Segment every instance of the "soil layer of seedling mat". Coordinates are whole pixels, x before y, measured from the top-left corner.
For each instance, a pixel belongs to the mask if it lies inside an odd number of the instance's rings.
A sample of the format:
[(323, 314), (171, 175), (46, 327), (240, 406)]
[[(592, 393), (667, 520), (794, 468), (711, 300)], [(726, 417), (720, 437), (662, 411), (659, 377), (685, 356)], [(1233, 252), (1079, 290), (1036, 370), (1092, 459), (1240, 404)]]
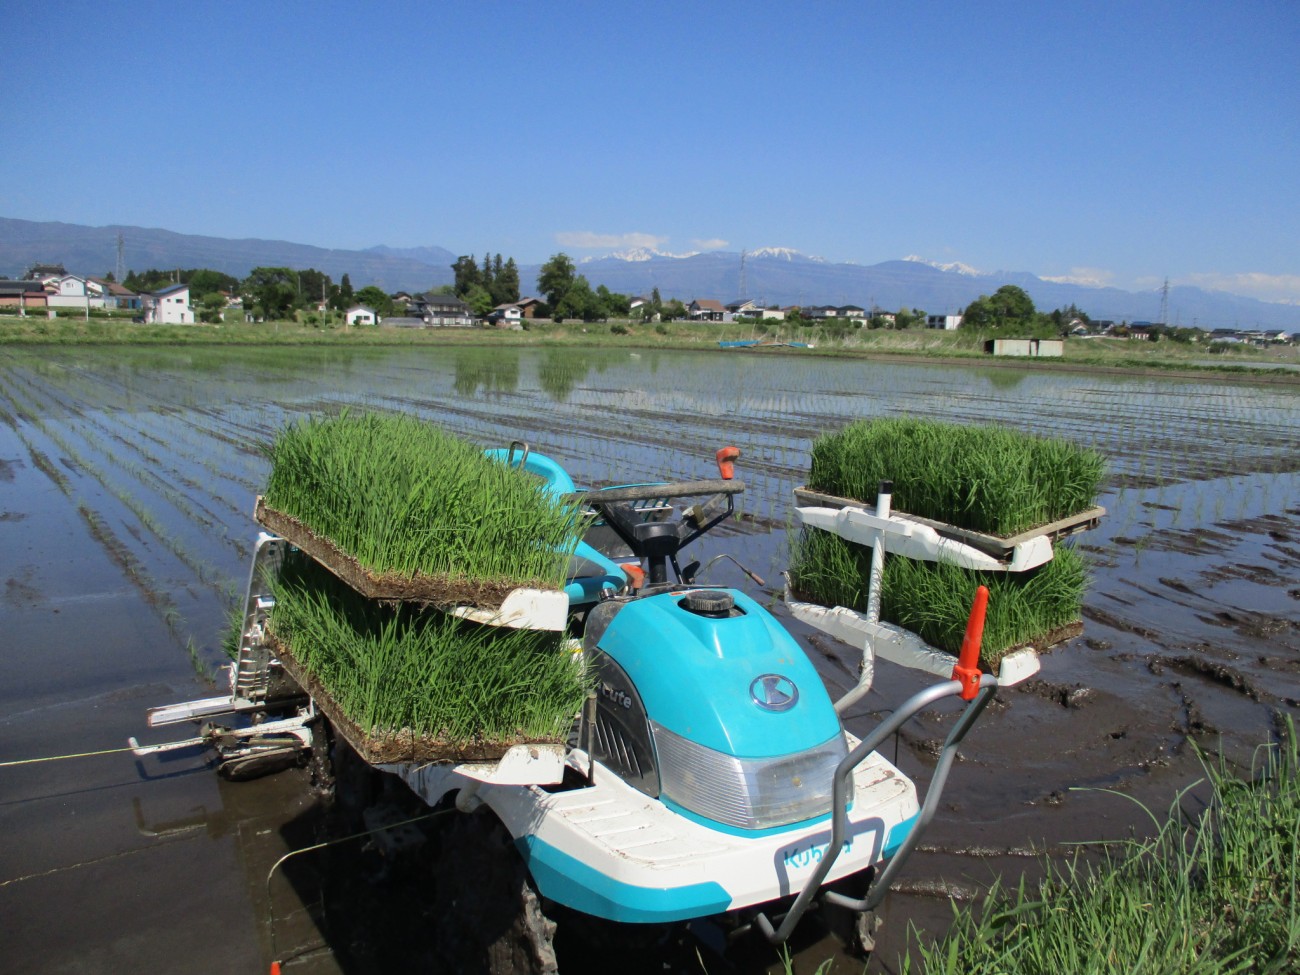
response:
[[(268, 507), (260, 495), (256, 502), (254, 517), (258, 523), (309, 555), (353, 589), (368, 598), (390, 601), (406, 601), (447, 609), (462, 605), (489, 610), (499, 609), (507, 596), (520, 585), (517, 581), (497, 582), (489, 580), (471, 580), (448, 573), (434, 575), (417, 572), (410, 576), (391, 571), (380, 573), (364, 566), (353, 556), (341, 550), (331, 539), (321, 537), (295, 517)], [(553, 583), (544, 587), (554, 588)]]
[[(1054, 541), (1097, 527), (1106, 512), (1104, 507), (1094, 506), (1077, 513), (1045, 524), (1034, 526), (1015, 535), (999, 536), (958, 527), (941, 521), (912, 514), (891, 506), (890, 514), (934, 528), (939, 535), (964, 543), (995, 558), (1009, 562), (1015, 545), (1043, 535)], [(794, 489), (795, 500), (800, 506), (833, 508), (858, 507), (874, 513), (876, 498), (867, 503), (859, 499), (834, 496), (811, 490), (804, 485)]]

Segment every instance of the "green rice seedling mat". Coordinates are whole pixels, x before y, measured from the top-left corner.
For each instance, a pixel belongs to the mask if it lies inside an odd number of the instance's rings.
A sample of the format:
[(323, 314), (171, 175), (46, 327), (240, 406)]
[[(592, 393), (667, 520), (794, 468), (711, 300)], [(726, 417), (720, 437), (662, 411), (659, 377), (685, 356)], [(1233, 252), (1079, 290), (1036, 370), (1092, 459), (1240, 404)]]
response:
[[(975, 571), (944, 562), (924, 562), (899, 556), (886, 557), (881, 592), (881, 619), (913, 632), (933, 648), (957, 655), (976, 589), (981, 583), (991, 590), (980, 660), (993, 672), (1004, 655), (1028, 645), (1041, 651), (1082, 633), (1082, 599), (1088, 583), (1087, 566), (1082, 556), (1069, 546), (1057, 546), (1052, 560), (1037, 568), (1021, 573)], [(824, 606), (841, 606), (861, 612), (866, 610), (870, 573), (871, 551), (816, 528), (804, 528), (793, 545), (789, 576), (792, 595), (801, 600)]]
[(268, 641), (288, 674), (298, 682), (356, 751), (369, 762), (480, 762), (501, 758), (510, 747), (522, 744), (563, 744), (586, 698), (592, 679), (565, 646), (562, 633), (486, 626), (408, 603), (391, 605), (365, 598), (303, 552), (289, 552), (270, 587), (275, 600), (268, 622)]
[(893, 505), (912, 516), (1003, 539), (1017, 536), (1093, 510), (1106, 463), (1099, 453), (1059, 438), (1042, 437), (1003, 426), (958, 424), (926, 419), (891, 417), (856, 421), (840, 431), (819, 437), (813, 444), (807, 490), (874, 505), (881, 480), (893, 482)]
[(445, 741), (426, 734), (418, 734), (410, 728), (365, 731), (343, 709), (318, 680), (301, 667), (286, 644), (272, 637), (267, 642), (285, 671), (312, 699), (318, 710), (328, 718), (334, 731), (348, 743), (364, 761), (374, 764), (428, 763), (463, 763), (496, 761), (503, 757), (510, 748), (522, 744), (563, 744), (566, 736), (532, 737), (515, 737), (490, 740), (485, 738), (465, 741)]
[(338, 416), (305, 418), (282, 428), (266, 448), (271, 470), (254, 514), (258, 522), (290, 541), (369, 598), (410, 601), (442, 607), (466, 606), (493, 611), (513, 589), (563, 590), (566, 565), (587, 525), (580, 502), (554, 496), (539, 477), (484, 455), (481, 448), (433, 424), (405, 414), (343, 412)]

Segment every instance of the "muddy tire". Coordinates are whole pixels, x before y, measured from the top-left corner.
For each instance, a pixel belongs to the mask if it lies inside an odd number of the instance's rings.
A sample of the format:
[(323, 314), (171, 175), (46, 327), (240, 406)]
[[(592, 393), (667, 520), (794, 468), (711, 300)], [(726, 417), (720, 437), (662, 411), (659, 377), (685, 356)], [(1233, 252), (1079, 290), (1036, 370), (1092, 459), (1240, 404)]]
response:
[(553, 944), (556, 925), (543, 914), (541, 901), (508, 832), (490, 810), (482, 809), (473, 814), (454, 814), (442, 831), (434, 911), (440, 931), (437, 943), (450, 971), (487, 975), (554, 975), (558, 970)]

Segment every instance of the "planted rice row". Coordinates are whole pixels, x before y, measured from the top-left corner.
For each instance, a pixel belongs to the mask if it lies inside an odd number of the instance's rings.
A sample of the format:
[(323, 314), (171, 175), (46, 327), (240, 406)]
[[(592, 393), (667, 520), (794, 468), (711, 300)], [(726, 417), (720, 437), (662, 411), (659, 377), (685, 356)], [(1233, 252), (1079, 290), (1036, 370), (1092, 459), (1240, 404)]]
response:
[(839, 432), (820, 436), (812, 445), (809, 489), (874, 504), (882, 479), (894, 482), (893, 506), (901, 511), (987, 534), (1007, 536), (1072, 515), (1093, 506), (1106, 466), (1100, 453), (1059, 438), (1040, 437), (1000, 426), (964, 425), (914, 418), (881, 418), (854, 422)]

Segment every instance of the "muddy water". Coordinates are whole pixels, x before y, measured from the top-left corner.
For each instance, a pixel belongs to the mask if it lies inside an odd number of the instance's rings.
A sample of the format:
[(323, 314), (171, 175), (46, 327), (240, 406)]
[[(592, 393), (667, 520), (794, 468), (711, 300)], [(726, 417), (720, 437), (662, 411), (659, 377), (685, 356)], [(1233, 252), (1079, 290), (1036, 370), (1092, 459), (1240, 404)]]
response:
[[(254, 527), (249, 513), (266, 468), (256, 446), (289, 418), (348, 405), (404, 410), (431, 418), (490, 446), (521, 438), (565, 463), (580, 483), (708, 477), (714, 448), (731, 442), (743, 449), (744, 517), (695, 556), (729, 552), (763, 576), (775, 606), (792, 488), (803, 481), (811, 438), (854, 417), (900, 413), (1009, 424), (1094, 444), (1112, 459), (1102, 527), (1078, 540), (1095, 567), (1083, 636), (1047, 655), (1039, 680), (1006, 693), (967, 740), (938, 818), (886, 907), (888, 923), (872, 969), (892, 970), (908, 921), (938, 932), (949, 914), (945, 893), (968, 896), (994, 877), (1034, 868), (1032, 853), (1147, 827), (1139, 802), (1160, 812), (1201, 773), (1193, 743), (1243, 765), (1300, 698), (1300, 387), (871, 363), (717, 354), (441, 350), (362, 352), (101, 350), (0, 352), (0, 654), (0, 762), (117, 748), (144, 731), (144, 708), (216, 693), (203, 677), (223, 661), (218, 646), (231, 594), (242, 587)], [(439, 854), (436, 828), (419, 833), (414, 851), (359, 841), (293, 857), (266, 879), (282, 855), (349, 832), (360, 810), (324, 809), (296, 771), (237, 786), (218, 781), (201, 752), (181, 751), (168, 761), (111, 754), (0, 769), (0, 971), (103, 972), (145, 967), (194, 972), (263, 970), (273, 956), (293, 958), (289, 972), (437, 969), (441, 956), (432, 875)], [(774, 959), (767, 950), (723, 949), (714, 931), (638, 949), (652, 968), (691, 966), (699, 949), (710, 971), (756, 970)], [(913, 723), (897, 741), (897, 762), (923, 786), (945, 728), (939, 713)], [(882, 663), (874, 690), (847, 722), (858, 734), (924, 679)], [(834, 690), (848, 686), (856, 663), (851, 649), (793, 625)], [(561, 931), (562, 971), (605, 965), (607, 948)], [(798, 949), (801, 969), (835, 954), (834, 944), (811, 935)], [(708, 581), (756, 589), (726, 562), (719, 562)], [(402, 809), (401, 796), (385, 795), (375, 805)]]

